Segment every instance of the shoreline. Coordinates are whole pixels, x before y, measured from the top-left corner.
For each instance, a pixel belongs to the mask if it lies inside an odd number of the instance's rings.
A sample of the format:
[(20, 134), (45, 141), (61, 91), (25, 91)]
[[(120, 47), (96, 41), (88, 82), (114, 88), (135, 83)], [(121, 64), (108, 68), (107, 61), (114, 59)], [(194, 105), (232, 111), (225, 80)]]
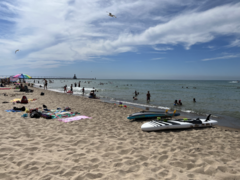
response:
[[(220, 117), (218, 116), (216, 117), (212, 116), (212, 119), (217, 120), (219, 124), (217, 125), (220, 127), (225, 127), (226, 129), (230, 128), (235, 129), (240, 129), (240, 127), (237, 123), (237, 125), (233, 122), (226, 120), (225, 119), (224, 117)], [(153, 105), (146, 106), (148, 105), (143, 106), (137, 105), (132, 104), (134, 103), (129, 102), (125, 102), (126, 105), (130, 107), (134, 107), (139, 109), (139, 111), (143, 110), (147, 110), (144, 108), (149, 107), (149, 110), (163, 110), (165, 109), (155, 108), (151, 106)], [(183, 116), (185, 118), (194, 118), (198, 117), (202, 119), (206, 118), (207, 114), (206, 116), (197, 114), (198, 113), (191, 113), (180, 111), (182, 117)], [(119, 102), (122, 100), (117, 100), (117, 99), (112, 101), (108, 99), (101, 98), (99, 99), (91, 99), (94, 100), (98, 100), (105, 103), (114, 104)], [(84, 95), (74, 94), (68, 94), (66, 95), (70, 95), (86, 98), (88, 99), (88, 96)], [(49, 90), (47, 91), (55, 92), (61, 94), (65, 94), (67, 93), (63, 93), (53, 90)], [(33, 88), (42, 89), (43, 91), (43, 87), (39, 88), (40, 87), (35, 87)], [(177, 116), (176, 118), (178, 118)]]

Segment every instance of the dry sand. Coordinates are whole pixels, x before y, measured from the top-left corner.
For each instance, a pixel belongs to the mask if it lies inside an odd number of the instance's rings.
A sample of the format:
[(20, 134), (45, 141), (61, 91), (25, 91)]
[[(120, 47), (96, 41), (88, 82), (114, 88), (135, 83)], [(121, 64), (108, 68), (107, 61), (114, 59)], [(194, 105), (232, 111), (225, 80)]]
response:
[[(0, 90), (0, 101), (1, 105), (0, 112), (0, 179), (9, 180), (23, 179), (60, 180), (107, 179), (111, 180), (116, 179), (125, 179), (129, 180), (134, 179), (142, 179), (146, 180), (161, 179), (169, 180), (180, 179), (184, 180), (191, 179), (208, 180), (212, 179), (231, 180), (240, 180), (240, 132), (236, 130), (219, 127), (183, 130), (173, 130), (153, 132), (143, 132), (140, 127), (143, 122), (129, 122), (126, 116), (141, 109), (134, 108), (123, 108), (96, 100), (32, 88), (30, 89), (34, 89), (33, 93), (22, 93), (17, 90)], [(28, 103), (25, 107), (30, 108), (41, 107), (44, 103), (50, 109), (62, 108), (68, 106), (73, 109), (71, 110), (93, 118), (68, 123), (64, 123), (55, 119), (49, 120), (41, 118), (40, 119), (24, 118), (20, 116), (24, 113), (20, 113), (5, 112), (6, 109), (12, 109), (14, 106), (22, 108), (23, 104), (14, 105), (11, 103), (2, 104), (3, 101), (9, 101), (15, 98), (20, 98), (25, 94), (29, 98), (37, 98), (37, 101)], [(45, 96), (40, 96), (40, 92), (45, 92)], [(2, 96), (6, 92), (9, 96)]]

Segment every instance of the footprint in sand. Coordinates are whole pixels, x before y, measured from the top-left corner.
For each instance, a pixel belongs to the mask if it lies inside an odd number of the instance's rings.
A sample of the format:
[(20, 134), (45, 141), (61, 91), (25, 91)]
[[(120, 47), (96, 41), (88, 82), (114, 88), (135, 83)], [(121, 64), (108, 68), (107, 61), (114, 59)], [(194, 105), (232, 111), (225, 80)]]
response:
[(162, 177), (166, 177), (169, 173), (169, 171), (165, 169), (158, 173), (158, 176)]
[(188, 174), (187, 177), (192, 178), (196, 177), (195, 176), (194, 174)]
[(131, 150), (131, 149), (124, 149), (126, 150), (122, 150), (118, 151), (118, 154), (125, 155), (123, 154), (127, 154), (132, 151)]
[(90, 179), (95, 179), (103, 177), (103, 174), (101, 173), (94, 174), (92, 173), (88, 173), (84, 176)]
[(90, 160), (92, 163), (98, 163), (100, 160), (98, 158), (94, 158)]
[(118, 168), (122, 167), (123, 163), (115, 163), (113, 166), (113, 167)]
[(31, 147), (27, 148), (24, 148), (24, 151), (35, 151), (39, 148), (37, 147)]
[(158, 161), (162, 163), (167, 159), (168, 159), (168, 155), (163, 155), (159, 157), (158, 160)]

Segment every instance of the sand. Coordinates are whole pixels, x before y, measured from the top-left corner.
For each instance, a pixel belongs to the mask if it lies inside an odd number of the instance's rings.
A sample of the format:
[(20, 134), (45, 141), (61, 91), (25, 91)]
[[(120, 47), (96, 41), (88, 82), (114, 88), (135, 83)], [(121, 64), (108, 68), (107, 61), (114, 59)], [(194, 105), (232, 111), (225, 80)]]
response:
[[(181, 180), (192, 179), (207, 180), (211, 179), (230, 180), (240, 180), (240, 131), (222, 127), (205, 128), (184, 130), (172, 130), (153, 132), (143, 132), (140, 127), (145, 121), (135, 122), (130, 122), (127, 118), (128, 115), (140, 110), (136, 108), (123, 108), (118, 106), (87, 98), (43, 90), (35, 88), (30, 88), (35, 90), (33, 93), (22, 93), (17, 90), (0, 90), (0, 101), (1, 105), (0, 112), (0, 179), (9, 180), (23, 179), (58, 180), (109, 179), (109, 180), (118, 179), (122, 180), (141, 179), (146, 180), (161, 179), (166, 180), (183, 179)], [(14, 107), (23, 107), (32, 108), (41, 107), (44, 103), (50, 109), (62, 108), (68, 106), (74, 111), (78, 111), (82, 114), (93, 118), (67, 123), (61, 122), (55, 119), (48, 120), (43, 118), (37, 119), (29, 118), (21, 118), (22, 112), (5, 112), (6, 109), (10, 109)], [(23, 94), (30, 98), (37, 98), (37, 101), (31, 102), (26, 105), (20, 104), (14, 105), (11, 103), (2, 104), (3, 101), (9, 101), (15, 98), (21, 98)], [(40, 96), (40, 92), (44, 92), (45, 96)], [(8, 96), (2, 94), (7, 92)]]

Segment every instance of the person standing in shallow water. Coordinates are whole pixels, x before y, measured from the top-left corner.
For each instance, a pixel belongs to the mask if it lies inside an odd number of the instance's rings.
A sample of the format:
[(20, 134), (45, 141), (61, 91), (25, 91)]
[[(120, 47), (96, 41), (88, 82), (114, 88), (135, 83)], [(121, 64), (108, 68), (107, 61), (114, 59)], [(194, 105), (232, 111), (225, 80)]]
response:
[(73, 92), (73, 84), (71, 84), (70, 91)]
[(84, 94), (85, 90), (83, 86), (82, 91), (83, 96)]
[(146, 93), (147, 98), (147, 102), (151, 101), (150, 100), (150, 96), (151, 97), (149, 90), (147, 94)]
[(80, 82), (79, 80), (78, 87), (80, 87)]
[(193, 102), (196, 102), (195, 98), (193, 98)]
[(67, 85), (65, 85), (64, 88), (64, 92), (68, 93), (67, 92)]

